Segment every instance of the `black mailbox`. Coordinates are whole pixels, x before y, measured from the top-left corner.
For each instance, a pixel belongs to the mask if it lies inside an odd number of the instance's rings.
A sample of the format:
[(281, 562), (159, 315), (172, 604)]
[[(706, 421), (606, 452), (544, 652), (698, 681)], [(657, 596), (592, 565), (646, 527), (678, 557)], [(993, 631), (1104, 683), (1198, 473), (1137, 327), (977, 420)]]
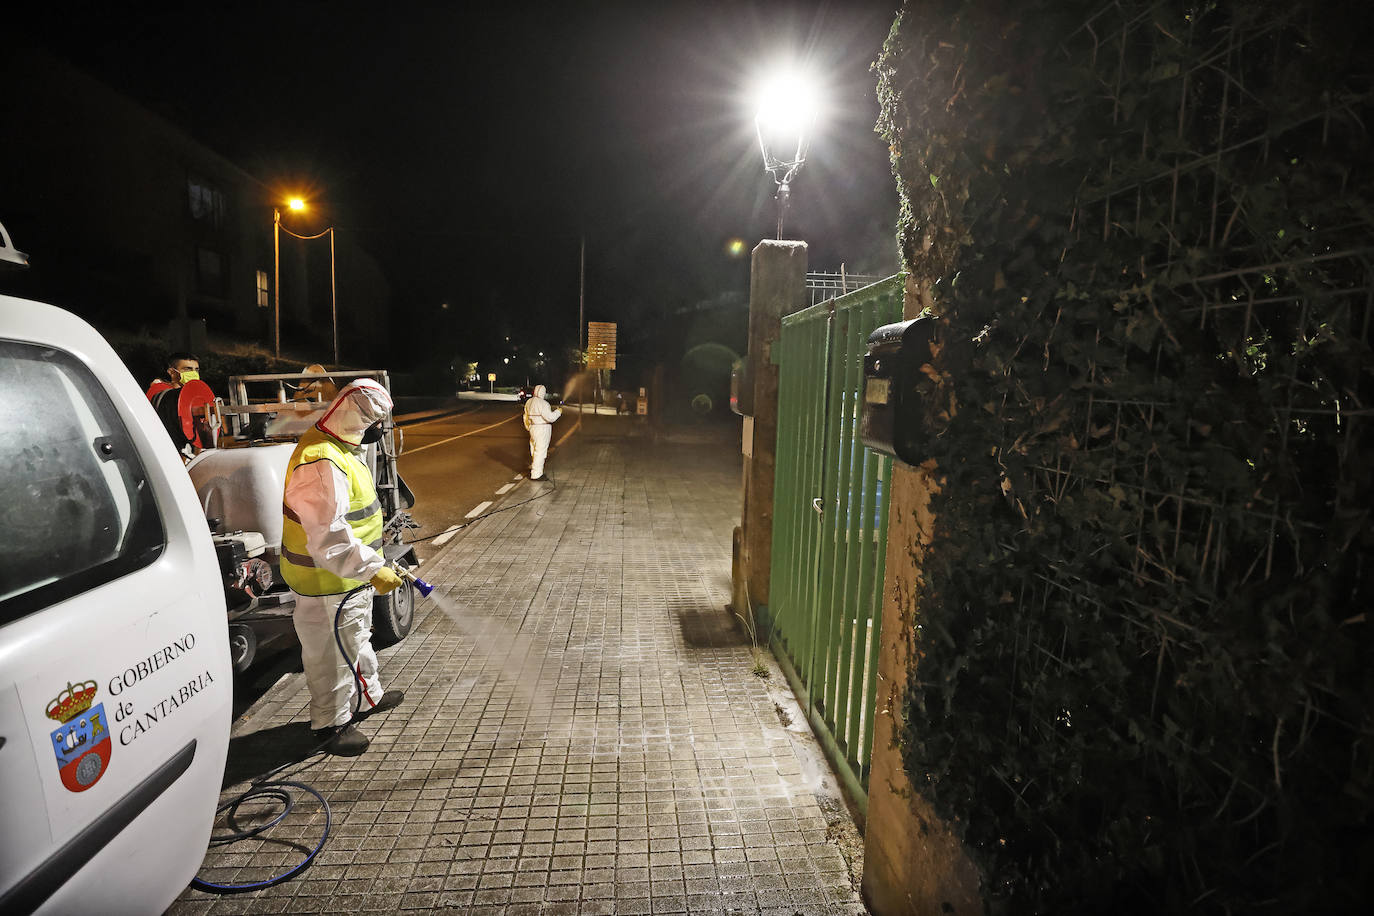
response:
[(920, 367), (931, 360), (929, 345), (932, 339), (934, 320), (925, 317), (882, 326), (870, 334), (864, 359), (864, 385), (861, 396), (860, 437), (865, 446), (915, 466), (928, 457), (919, 447), (918, 431), (920, 423), (917, 384), (921, 376)]

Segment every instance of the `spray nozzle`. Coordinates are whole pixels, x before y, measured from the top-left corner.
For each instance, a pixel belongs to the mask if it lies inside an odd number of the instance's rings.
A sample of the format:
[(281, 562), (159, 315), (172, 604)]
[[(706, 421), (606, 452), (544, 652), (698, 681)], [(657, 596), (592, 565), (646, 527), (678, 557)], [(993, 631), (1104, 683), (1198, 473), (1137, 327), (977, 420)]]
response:
[(420, 593), (422, 597), (428, 597), (435, 587), (414, 574), (409, 568), (396, 563), (392, 567), (401, 577), (409, 581), (412, 586)]

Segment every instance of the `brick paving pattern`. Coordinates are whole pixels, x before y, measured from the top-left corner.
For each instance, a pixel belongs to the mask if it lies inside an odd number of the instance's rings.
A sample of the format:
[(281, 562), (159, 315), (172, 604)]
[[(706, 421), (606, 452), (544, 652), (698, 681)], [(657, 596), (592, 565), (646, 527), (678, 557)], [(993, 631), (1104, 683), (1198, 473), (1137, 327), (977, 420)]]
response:
[[(553, 456), (554, 486), (524, 481), (497, 506), (515, 506), (469, 528), (427, 563), (422, 571), (456, 609), (452, 618), (427, 599), (417, 606), (417, 627), (403, 643), (380, 653), (384, 683), (407, 691), (405, 704), (361, 724), (373, 744), (359, 759), (321, 758), (291, 776), (322, 791), (333, 809), (330, 836), (314, 865), (286, 883), (230, 897), (186, 890), (170, 914), (446, 911), (515, 914), (864, 914), (831, 825), (774, 704), (778, 684), (754, 677), (748, 638), (728, 613), (731, 532), (739, 517), (738, 443), (626, 438), (582, 431)], [(248, 777), (302, 756), (311, 747), (303, 675), (291, 674), (272, 687), (235, 725), (226, 797), (242, 790)], [(292, 867), (317, 843), (324, 823), (319, 804), (306, 796), (268, 836), (210, 850), (200, 877), (222, 883), (261, 881)], [(250, 802), (239, 820), (265, 806)]]

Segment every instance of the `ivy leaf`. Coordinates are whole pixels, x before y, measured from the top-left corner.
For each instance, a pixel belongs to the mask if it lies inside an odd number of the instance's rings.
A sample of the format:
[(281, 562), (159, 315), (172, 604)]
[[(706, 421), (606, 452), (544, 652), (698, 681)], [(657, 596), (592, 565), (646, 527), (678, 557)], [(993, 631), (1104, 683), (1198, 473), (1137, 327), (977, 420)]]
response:
[(1125, 335), (1128, 341), (1140, 349), (1147, 351), (1151, 349), (1160, 329), (1160, 323), (1153, 315), (1142, 312), (1137, 312), (1128, 319), (1125, 331)]

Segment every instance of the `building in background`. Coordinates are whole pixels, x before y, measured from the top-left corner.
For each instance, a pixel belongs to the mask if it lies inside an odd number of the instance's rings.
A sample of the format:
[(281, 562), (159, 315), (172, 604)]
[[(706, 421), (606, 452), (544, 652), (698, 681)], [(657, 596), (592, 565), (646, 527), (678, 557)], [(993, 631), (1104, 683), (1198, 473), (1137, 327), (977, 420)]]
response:
[[(206, 338), (272, 345), (272, 211), (279, 191), (190, 137), (173, 124), (47, 52), (23, 46), (7, 49), (0, 59), (0, 120), (6, 137), (0, 145), (0, 213), (16, 243), (30, 255), (30, 269), (6, 275), (5, 292), (57, 303), (106, 330), (143, 331), (166, 338), (169, 348), (205, 349)], [(281, 331), (283, 352), (332, 355), (329, 241), (302, 242), (281, 234)], [(379, 266), (344, 232), (336, 240), (338, 322), (343, 361), (364, 361), (385, 346), (389, 289)]]

